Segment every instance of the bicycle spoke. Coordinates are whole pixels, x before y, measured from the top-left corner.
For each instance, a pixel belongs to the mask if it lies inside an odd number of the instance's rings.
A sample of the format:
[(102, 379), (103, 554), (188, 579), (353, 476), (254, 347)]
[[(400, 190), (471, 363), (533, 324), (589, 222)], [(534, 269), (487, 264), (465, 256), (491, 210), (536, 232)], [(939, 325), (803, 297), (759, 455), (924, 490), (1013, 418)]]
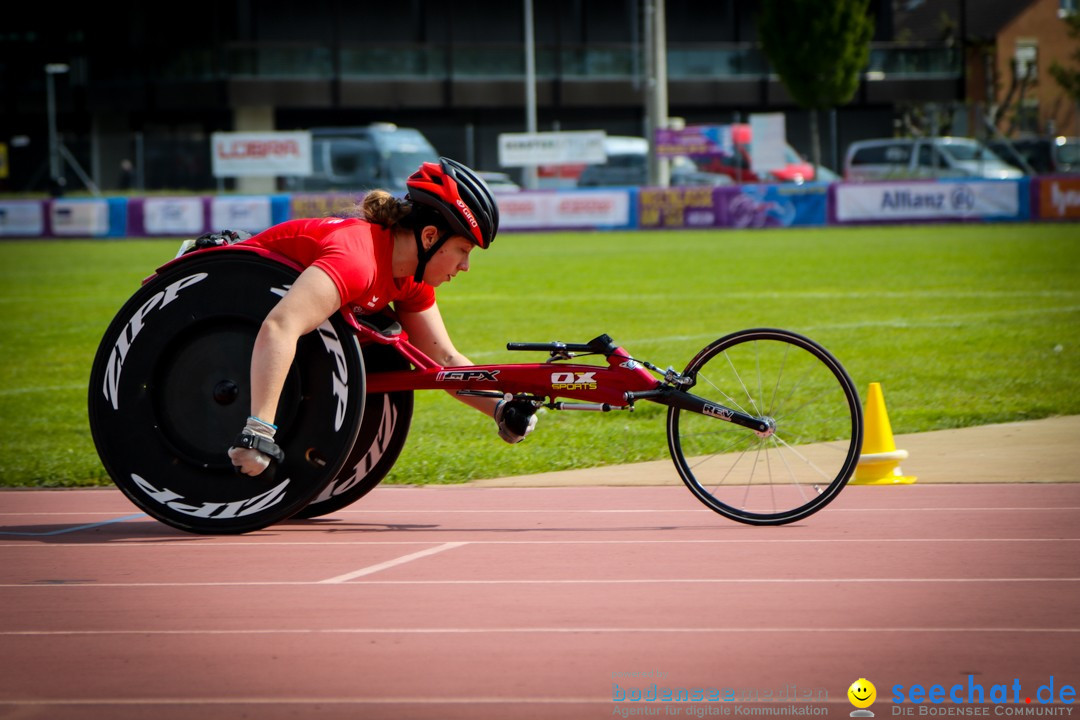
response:
[(700, 373), (695, 376), (699, 380), (705, 379), (704, 381), (719, 393), (723, 400), (720, 404), (722, 404), (746, 414), (753, 414), (746, 411), (740, 403), (716, 385), (707, 377)]

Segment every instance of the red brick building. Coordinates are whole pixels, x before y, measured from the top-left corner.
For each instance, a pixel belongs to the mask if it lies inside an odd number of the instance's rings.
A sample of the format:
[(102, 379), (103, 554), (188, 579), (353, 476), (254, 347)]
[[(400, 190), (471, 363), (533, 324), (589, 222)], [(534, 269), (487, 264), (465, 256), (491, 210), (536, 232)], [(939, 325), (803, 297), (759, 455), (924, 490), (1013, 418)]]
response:
[(1071, 57), (1080, 47), (1080, 42), (1068, 37), (1066, 17), (1077, 12), (1077, 0), (1011, 0), (1006, 3), (990, 3), (998, 6), (999, 16), (973, 17), (984, 12), (983, 3), (969, 1), (968, 11), (971, 23), (969, 37), (978, 44), (969, 45), (967, 95), (974, 104), (997, 109), (997, 127), (1004, 134), (1015, 137), (1023, 134), (1080, 136), (1080, 115), (1077, 102), (1070, 98), (1049, 73), (1054, 62), (1075, 69), (1076, 61)]

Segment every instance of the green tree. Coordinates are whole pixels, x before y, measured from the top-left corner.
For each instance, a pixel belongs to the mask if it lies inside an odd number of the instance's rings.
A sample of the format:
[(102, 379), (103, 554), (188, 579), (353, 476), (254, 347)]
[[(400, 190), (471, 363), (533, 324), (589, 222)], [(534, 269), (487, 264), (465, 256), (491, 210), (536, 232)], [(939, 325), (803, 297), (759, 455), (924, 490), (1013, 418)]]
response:
[(818, 112), (849, 103), (858, 88), (861, 73), (867, 66), (869, 58), (869, 45), (874, 29), (874, 20), (869, 11), (870, 0), (762, 0), (758, 28), (763, 49), (769, 61), (791, 96), (800, 107), (810, 110), (812, 150), (812, 159), (815, 165), (821, 164)]
[[(1053, 62), (1049, 70), (1050, 74), (1073, 102), (1080, 105), (1080, 67), (1066, 67), (1057, 62)], [(1073, 13), (1064, 18), (1067, 28), (1068, 37), (1078, 42), (1077, 48), (1069, 55), (1069, 59), (1078, 66), (1080, 66), (1080, 13)]]

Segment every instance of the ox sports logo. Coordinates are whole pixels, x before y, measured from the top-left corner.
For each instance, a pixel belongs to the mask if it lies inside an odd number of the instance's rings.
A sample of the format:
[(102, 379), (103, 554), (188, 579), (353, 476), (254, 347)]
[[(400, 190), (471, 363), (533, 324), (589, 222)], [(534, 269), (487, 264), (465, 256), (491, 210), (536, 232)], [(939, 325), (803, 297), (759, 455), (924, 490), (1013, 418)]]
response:
[(598, 386), (595, 377), (595, 371), (557, 372), (551, 374), (551, 387), (555, 390), (596, 390)]

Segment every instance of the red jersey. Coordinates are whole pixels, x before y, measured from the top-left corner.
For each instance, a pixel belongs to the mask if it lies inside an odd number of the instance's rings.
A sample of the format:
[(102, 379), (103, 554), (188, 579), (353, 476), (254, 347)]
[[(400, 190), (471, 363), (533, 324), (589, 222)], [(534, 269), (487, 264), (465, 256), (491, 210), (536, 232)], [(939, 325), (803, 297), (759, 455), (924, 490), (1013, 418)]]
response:
[(398, 311), (417, 312), (430, 308), (435, 302), (434, 288), (426, 283), (415, 281), (412, 277), (394, 278), (392, 274), (393, 239), (389, 230), (379, 225), (358, 219), (330, 218), (294, 219), (274, 226), (244, 241), (283, 255), (305, 267), (316, 266), (328, 274), (338, 289), (342, 306), (350, 306), (351, 311), (369, 314), (379, 312), (392, 301)]

